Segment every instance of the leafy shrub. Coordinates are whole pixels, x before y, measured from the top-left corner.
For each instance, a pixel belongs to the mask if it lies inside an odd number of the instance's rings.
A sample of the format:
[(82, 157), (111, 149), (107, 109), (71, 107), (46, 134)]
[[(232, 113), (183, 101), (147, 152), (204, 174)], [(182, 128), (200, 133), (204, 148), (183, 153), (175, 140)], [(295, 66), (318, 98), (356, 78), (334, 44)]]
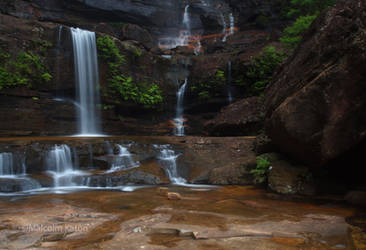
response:
[(290, 49), (293, 49), (297, 47), (297, 46), (300, 42), (302, 38), (302, 35), (309, 27), (316, 18), (318, 16), (314, 15), (308, 15), (304, 16), (301, 16), (298, 18), (296, 20), (292, 25), (286, 28), (285, 28), (283, 37), (279, 38), (284, 47), (286, 47)]
[(268, 171), (269, 171), (271, 163), (265, 158), (260, 156), (258, 156), (257, 159), (257, 164), (256, 168), (251, 170), (251, 174), (253, 174), (255, 179), (254, 178), (255, 183), (262, 184), (260, 183), (265, 183), (267, 180)]
[(289, 8), (287, 13), (287, 17), (297, 17), (307, 15), (316, 15), (321, 11), (333, 5), (338, 1), (336, 0), (290, 0)]
[(214, 97), (219, 96), (222, 91), (222, 89), (226, 84), (226, 79), (225, 72), (222, 70), (217, 70), (212, 78), (204, 82), (199, 82), (191, 86), (191, 91), (196, 94), (198, 98), (202, 101), (208, 100)]
[(277, 67), (281, 64), (285, 57), (285, 55), (282, 51), (276, 50), (276, 48), (272, 46), (267, 46), (269, 47), (264, 48), (261, 54), (253, 58), (250, 65), (249, 65), (245, 76), (248, 82), (246, 85), (249, 85), (249, 91), (254, 95), (259, 95), (263, 93), (263, 91), (272, 78), (273, 73)]
[[(108, 72), (107, 86), (101, 89), (104, 96), (112, 98), (115, 104), (119, 104), (120, 100), (127, 101), (132, 101), (136, 103), (141, 104), (146, 108), (156, 108), (159, 104), (163, 102), (162, 91), (157, 84), (153, 83), (149, 85), (145, 83), (136, 84), (132, 77), (122, 74), (124, 64), (126, 63), (125, 58), (120, 52), (120, 51), (113, 39), (107, 36), (97, 38), (97, 46), (99, 54), (104, 61), (108, 62), (109, 67)], [(138, 57), (142, 54), (141, 50), (137, 50), (134, 52)]]
[(51, 74), (47, 72), (46, 66), (44, 64), (44, 57), (42, 57), (33, 53), (29, 53), (22, 51), (14, 58), (9, 54), (5, 53), (0, 53), (0, 89), (5, 87), (20, 86), (22, 85), (31, 88), (37, 85), (37, 84), (49, 82), (52, 78)]

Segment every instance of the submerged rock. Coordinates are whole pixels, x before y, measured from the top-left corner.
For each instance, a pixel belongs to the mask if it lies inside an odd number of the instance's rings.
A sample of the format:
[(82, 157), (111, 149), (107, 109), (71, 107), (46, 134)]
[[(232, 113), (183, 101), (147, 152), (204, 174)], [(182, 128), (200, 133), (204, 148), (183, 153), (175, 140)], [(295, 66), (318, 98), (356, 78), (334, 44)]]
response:
[(366, 121), (365, 117), (366, 103), (366, 90), (365, 86), (366, 72), (364, 68), (366, 61), (365, 10), (366, 6), (362, 1), (354, 0), (348, 1), (339, 1), (336, 6), (318, 17), (304, 35), (302, 42), (291, 57), (284, 63), (275, 75), (265, 94), (266, 106), (266, 131), (278, 148), (305, 162), (317, 165), (321, 165), (339, 156), (366, 139)]

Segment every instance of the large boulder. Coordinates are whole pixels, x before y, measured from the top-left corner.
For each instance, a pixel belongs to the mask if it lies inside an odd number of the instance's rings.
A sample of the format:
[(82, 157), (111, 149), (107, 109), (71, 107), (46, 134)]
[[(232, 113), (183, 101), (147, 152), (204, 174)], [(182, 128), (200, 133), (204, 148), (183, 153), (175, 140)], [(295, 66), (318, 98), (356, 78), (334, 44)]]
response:
[(366, 136), (366, 118), (365, 114), (366, 106), (366, 73), (365, 69), (366, 61), (366, 6), (363, 1), (355, 0), (340, 1), (336, 6), (325, 13), (320, 14), (305, 34), (302, 42), (291, 57), (282, 65), (275, 75), (265, 94), (266, 100), (266, 131), (276, 145), (283, 151), (310, 164), (321, 165), (349, 150), (364, 140)]
[(205, 129), (209, 134), (219, 136), (250, 135), (254, 135), (258, 134), (258, 131), (263, 128), (264, 108), (262, 99), (257, 97), (251, 97), (234, 103), (222, 109), (220, 113), (213, 119), (208, 121), (205, 125)]

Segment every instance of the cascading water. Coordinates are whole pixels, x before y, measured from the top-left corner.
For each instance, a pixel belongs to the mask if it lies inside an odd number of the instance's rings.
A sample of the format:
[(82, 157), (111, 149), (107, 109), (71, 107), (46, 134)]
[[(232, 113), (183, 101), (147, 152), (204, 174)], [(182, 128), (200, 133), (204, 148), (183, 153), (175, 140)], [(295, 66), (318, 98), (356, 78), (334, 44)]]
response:
[(0, 153), (0, 176), (11, 176), (15, 174), (14, 168), (13, 155), (14, 154), (10, 153), (4, 152), (6, 153)]
[(136, 161), (136, 163), (132, 158), (132, 156), (128, 149), (125, 147), (117, 144), (117, 145), (119, 149), (119, 154), (115, 157), (113, 159), (110, 170), (107, 171), (107, 173), (123, 170), (125, 170), (138, 167), (139, 166), (139, 162)]
[(225, 16), (221, 13), (220, 15), (222, 22), (223, 29), (222, 34), (224, 35), (222, 41), (225, 42), (226, 42), (228, 34), (227, 33), (227, 24), (225, 18)]
[(234, 34), (235, 30), (235, 21), (234, 17), (232, 13), (229, 14), (230, 27), (229, 34), (232, 35)]
[(74, 165), (73, 163), (71, 150), (69, 146), (65, 145), (55, 145), (53, 149), (48, 152), (46, 156), (46, 167), (47, 171), (53, 178), (54, 183), (54, 187), (58, 188), (59, 187), (64, 187), (75, 186), (75, 184), (72, 180), (74, 176), (84, 175), (84, 173), (80, 171), (74, 170)]
[(227, 68), (227, 75), (228, 87), (227, 85), (228, 93), (228, 102), (231, 103), (232, 103), (233, 100), (232, 95), (232, 91), (231, 87), (232, 81), (232, 77), (231, 73), (232, 69), (232, 65), (231, 61), (228, 61)]
[(5, 152), (4, 153), (0, 153), (0, 176), (7, 177), (16, 177), (25, 176), (26, 174), (25, 153), (21, 153), (23, 154), (17, 153), (14, 158), (13, 153)]
[(96, 43), (95, 33), (77, 28), (71, 28), (72, 39), (73, 41), (74, 57), (75, 71), (78, 95), (78, 101), (80, 105), (80, 109), (77, 109), (78, 115), (79, 134), (83, 136), (97, 135), (101, 133), (100, 124), (100, 116), (96, 106), (99, 102), (99, 82), (98, 67)]
[(171, 183), (174, 184), (181, 185), (186, 184), (187, 181), (184, 178), (180, 177), (178, 172), (177, 165), (177, 159), (179, 156), (174, 150), (170, 149), (168, 145), (161, 145), (159, 146), (155, 146), (155, 147), (160, 149), (160, 154), (158, 157), (166, 172)]
[(184, 9), (183, 17), (182, 22), (182, 26), (178, 36), (173, 36), (163, 37), (159, 39), (159, 47), (161, 47), (165, 49), (172, 49), (180, 46), (184, 46), (193, 48), (194, 52), (196, 55), (200, 54), (202, 46), (201, 45), (200, 39), (200, 35), (193, 35), (192, 33), (191, 22), (190, 12), (189, 14), (190, 5), (186, 5)]
[(174, 124), (175, 126), (174, 131), (174, 135), (179, 136), (183, 136), (185, 135), (184, 126), (184, 119), (183, 115), (184, 109), (183, 103), (184, 105), (184, 96), (187, 84), (187, 78), (186, 78), (184, 83), (179, 89), (177, 93), (177, 101), (176, 112), (176, 116), (174, 119)]

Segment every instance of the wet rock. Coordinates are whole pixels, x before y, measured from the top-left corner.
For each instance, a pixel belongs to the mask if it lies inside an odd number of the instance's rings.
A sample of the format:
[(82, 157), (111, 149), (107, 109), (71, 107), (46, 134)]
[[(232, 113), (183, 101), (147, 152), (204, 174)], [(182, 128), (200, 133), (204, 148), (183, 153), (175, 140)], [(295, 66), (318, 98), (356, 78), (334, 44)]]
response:
[(364, 114), (366, 107), (366, 90), (363, 83), (366, 77), (364, 66), (366, 62), (365, 41), (365, 35), (363, 31), (366, 25), (364, 21), (365, 5), (357, 0), (339, 1), (334, 8), (319, 16), (304, 35), (302, 42), (291, 57), (285, 62), (274, 76), (265, 93), (266, 107), (266, 131), (273, 141), (281, 150), (302, 161), (314, 165), (322, 165), (339, 156), (366, 139), (366, 120)]
[(234, 103), (222, 109), (218, 115), (213, 119), (209, 121), (205, 124), (205, 128), (210, 135), (223, 136), (251, 135), (256, 135), (263, 128), (264, 110), (263, 102), (261, 98), (256, 97), (252, 97)]
[(216, 168), (210, 171), (208, 175), (208, 179), (210, 184), (229, 185), (229, 184), (236, 185), (249, 185), (254, 183), (254, 179), (252, 174), (250, 172), (257, 164), (255, 155), (253, 154), (248, 157), (241, 162), (240, 165), (233, 165), (229, 163), (227, 166)]

